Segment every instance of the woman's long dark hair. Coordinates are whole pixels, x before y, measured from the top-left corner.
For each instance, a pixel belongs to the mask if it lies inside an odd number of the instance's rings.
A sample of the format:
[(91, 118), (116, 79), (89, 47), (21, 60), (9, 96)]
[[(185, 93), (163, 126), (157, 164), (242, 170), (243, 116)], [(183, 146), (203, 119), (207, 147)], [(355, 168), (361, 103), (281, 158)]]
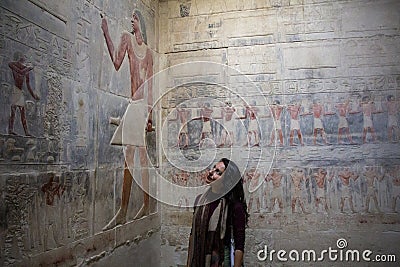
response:
[[(232, 161), (226, 158), (222, 158), (220, 161), (224, 164), (225, 168), (224, 175), (224, 180), (225, 186), (232, 187), (232, 188), (225, 196), (229, 206), (231, 206), (237, 202), (241, 203), (244, 209), (246, 216), (246, 225), (248, 224), (248, 220), (249, 216), (247, 209), (246, 199), (245, 198), (243, 186), (243, 179), (241, 175), (240, 171), (237, 165)], [(236, 185), (232, 186), (233, 182)]]

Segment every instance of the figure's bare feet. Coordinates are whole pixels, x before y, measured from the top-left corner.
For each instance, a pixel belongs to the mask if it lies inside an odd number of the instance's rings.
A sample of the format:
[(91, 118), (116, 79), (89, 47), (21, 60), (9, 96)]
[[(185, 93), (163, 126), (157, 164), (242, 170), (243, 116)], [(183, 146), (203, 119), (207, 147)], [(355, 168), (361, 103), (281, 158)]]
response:
[(137, 214), (135, 215), (134, 220), (139, 219), (149, 214), (149, 210), (148, 206), (147, 206), (143, 204)]
[(119, 209), (115, 215), (110, 221), (102, 230), (104, 231), (109, 230), (115, 227), (115, 226), (124, 224), (126, 221), (126, 212), (125, 212), (120, 209)]

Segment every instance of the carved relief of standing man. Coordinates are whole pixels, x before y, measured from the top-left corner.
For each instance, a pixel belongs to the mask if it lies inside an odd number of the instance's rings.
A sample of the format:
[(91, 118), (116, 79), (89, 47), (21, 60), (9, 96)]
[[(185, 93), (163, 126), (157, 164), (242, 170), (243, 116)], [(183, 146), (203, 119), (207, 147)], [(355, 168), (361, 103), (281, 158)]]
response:
[(292, 194), (291, 203), (292, 213), (295, 213), (297, 204), (299, 205), (303, 213), (307, 214), (308, 213), (305, 208), (304, 205), (303, 196), (303, 192), (304, 184), (308, 178), (309, 177), (306, 177), (305, 171), (301, 168), (293, 168), (290, 174), (292, 182), (293, 187), (292, 188)]
[(273, 212), (276, 200), (278, 203), (279, 208), (279, 212), (283, 212), (283, 198), (282, 187), (282, 183), (283, 173), (282, 175), (279, 169), (272, 169), (272, 172), (268, 174), (265, 178), (266, 183), (267, 182), (272, 181), (272, 187), (270, 199), (270, 203), (269, 212)]
[(398, 101), (396, 101), (394, 96), (390, 94), (387, 98), (387, 104), (386, 102), (388, 116), (388, 120), (387, 129), (389, 142), (398, 142), (400, 136), (399, 132), (398, 117), (398, 113), (400, 109), (400, 106)]
[(349, 106), (350, 102), (351, 101), (347, 100), (343, 103), (339, 103), (335, 105), (338, 111), (339, 120), (338, 129), (338, 144), (342, 144), (342, 137), (343, 133), (346, 133), (346, 135), (351, 144), (354, 144), (352, 137), (350, 133), (349, 125), (347, 119), (347, 115), (349, 112)]
[(269, 145), (272, 146), (275, 141), (275, 134), (277, 131), (279, 138), (280, 146), (283, 146), (284, 144), (283, 139), (283, 135), (281, 121), (281, 115), (284, 107), (281, 105), (279, 100), (274, 100), (274, 101), (270, 108), (271, 108), (271, 112), (274, 120), (274, 128), (271, 133)]
[(21, 118), (22, 125), (26, 136), (32, 136), (28, 131), (26, 117), (25, 103), (25, 99), (23, 91), (23, 87), (24, 81), (27, 88), (32, 97), (36, 100), (40, 99), (38, 95), (34, 92), (32, 86), (31, 88), (29, 73), (33, 70), (33, 66), (28, 66), (25, 62), (25, 57), (19, 52), (14, 52), (14, 60), (8, 64), (12, 71), (14, 82), (11, 98), (11, 115), (9, 120), (9, 124), (8, 133), (13, 135), (17, 135), (14, 131), (14, 125), (15, 115), (17, 108), (19, 109)]
[(225, 102), (226, 106), (222, 108), (221, 113), (221, 117), (223, 120), (223, 126), (224, 128), (222, 132), (220, 143), (218, 147), (223, 147), (226, 145), (227, 147), (231, 147), (234, 143), (235, 138), (234, 131), (234, 123), (233, 114), (234, 114), (236, 110), (232, 105), (233, 104), (229, 101)]
[(301, 104), (297, 104), (293, 103), (289, 105), (288, 104), (287, 109), (290, 115), (290, 138), (289, 140), (290, 146), (294, 146), (294, 133), (296, 130), (298, 137), (299, 141), (302, 146), (304, 146), (303, 138), (302, 133), (300, 127), (299, 117), (301, 110)]
[[(143, 134), (145, 129), (135, 129), (131, 122), (136, 120), (140, 125), (140, 120), (144, 118), (149, 118), (147, 124), (147, 131), (152, 131), (152, 115), (151, 111), (153, 99), (152, 94), (153, 58), (151, 51), (148, 47), (144, 19), (140, 11), (135, 9), (132, 13), (131, 21), (132, 25), (132, 32), (124, 31), (121, 36), (120, 43), (116, 49), (109, 33), (107, 21), (103, 16), (101, 26), (104, 36), (110, 57), (116, 71), (119, 70), (126, 55), (127, 55), (130, 70), (131, 96), (129, 110), (129, 114), (131, 118), (123, 120), (127, 126), (128, 131), (123, 132), (128, 135), (123, 137), (127, 144), (122, 144), (122, 122), (118, 127), (111, 141), (112, 144), (127, 145), (126, 152), (124, 175), (122, 189), (122, 196), (120, 208), (112, 219), (102, 230), (106, 230), (118, 225), (126, 222), (127, 211), (133, 177), (129, 169), (129, 164), (133, 164), (136, 148), (138, 148), (140, 159), (142, 184), (144, 192), (144, 197), (142, 206), (134, 218), (137, 219), (149, 213), (149, 195), (147, 194), (149, 185), (149, 178), (147, 157)], [(145, 101), (145, 96), (147, 92), (147, 104)]]

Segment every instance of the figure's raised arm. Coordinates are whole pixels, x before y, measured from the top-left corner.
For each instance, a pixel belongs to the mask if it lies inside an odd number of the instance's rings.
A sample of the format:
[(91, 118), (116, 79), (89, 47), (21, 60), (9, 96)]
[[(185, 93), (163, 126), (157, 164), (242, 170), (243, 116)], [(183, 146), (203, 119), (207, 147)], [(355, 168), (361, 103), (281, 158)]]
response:
[(31, 66), (25, 66), (22, 68), (19, 66), (17, 62), (10, 62), (8, 65), (12, 70), (20, 75), (24, 76), (27, 75), (29, 71), (33, 70), (33, 67)]
[(128, 32), (124, 32), (121, 37), (120, 43), (116, 52), (114, 46), (114, 45), (109, 33), (107, 20), (103, 17), (102, 19), (101, 28), (103, 32), (108, 50), (111, 59), (113, 63), (116, 70), (118, 71), (122, 63), (129, 44), (130, 42), (130, 37)]

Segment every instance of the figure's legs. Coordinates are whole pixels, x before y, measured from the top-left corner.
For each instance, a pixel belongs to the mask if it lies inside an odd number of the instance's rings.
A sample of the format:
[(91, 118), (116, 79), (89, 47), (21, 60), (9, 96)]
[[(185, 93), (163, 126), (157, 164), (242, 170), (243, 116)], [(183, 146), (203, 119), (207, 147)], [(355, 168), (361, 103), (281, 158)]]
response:
[(145, 147), (140, 147), (139, 150), (140, 159), (142, 184), (143, 195), (144, 195), (143, 201), (143, 205), (135, 216), (134, 219), (138, 219), (144, 216), (149, 214), (150, 198), (148, 191), (149, 193), (149, 176), (148, 163), (146, 149)]
[(324, 198), (324, 207), (326, 212), (328, 212), (329, 208), (328, 207), (328, 203), (326, 198)]
[(355, 213), (355, 210), (354, 209), (352, 197), (350, 197), (349, 200), (349, 202), (352, 213)]
[(387, 130), (388, 136), (388, 141), (391, 142), (392, 140), (392, 136), (393, 128), (395, 127), (392, 126), (390, 127), (388, 127), (388, 132)]
[(326, 132), (325, 133), (324, 129), (321, 129), (321, 135), (323, 139), (325, 144), (328, 144)]
[(303, 213), (305, 214), (309, 213), (305, 210), (304, 204), (302, 200), (299, 200), (299, 204)]
[(19, 107), (21, 115), (21, 120), (24, 130), (26, 136), (31, 136), (28, 131), (27, 124), (25, 109), (25, 107), (21, 106)]
[(279, 136), (280, 144), (282, 147), (284, 143), (283, 142), (283, 133), (281, 129), (277, 130), (279, 131)]
[(271, 203), (269, 208), (269, 212), (272, 212), (274, 208), (275, 204), (275, 198), (271, 198), (270, 201)]
[(295, 213), (295, 208), (297, 200), (297, 198), (294, 198), (291, 203), (292, 213)]
[(350, 132), (349, 127), (346, 128), (347, 136), (348, 138), (351, 143), (353, 144), (353, 142)]
[(338, 131), (338, 144), (341, 144), (342, 128), (339, 128)]
[(374, 141), (377, 141), (377, 137), (375, 133), (375, 129), (372, 127), (370, 127), (370, 130)]
[(393, 198), (392, 207), (392, 211), (395, 212), (396, 212), (397, 200), (399, 197), (400, 196), (396, 196), (394, 197)]
[(290, 146), (293, 146), (294, 144), (294, 130), (290, 130)]
[(379, 213), (381, 213), (381, 211), (378, 204), (377, 196), (375, 195), (373, 198), (376, 208)]
[(274, 143), (275, 139), (275, 131), (277, 130), (273, 129), (271, 133), (269, 145), (272, 145)]
[(254, 145), (252, 146), (259, 146), (259, 140), (258, 131), (253, 131), (255, 142), (254, 140)]
[(261, 206), (260, 199), (258, 196), (256, 199), (256, 208), (257, 208), (256, 212), (259, 213), (260, 211)]
[(340, 201), (340, 211), (343, 213), (344, 212), (344, 208), (345, 198), (342, 197)]
[(319, 202), (320, 202), (319, 198), (316, 198), (315, 201), (315, 207), (317, 212), (318, 212)]
[(11, 112), (9, 120), (9, 124), (8, 133), (11, 134), (15, 134), (13, 130), (14, 130), (14, 124), (16, 108), (18, 108), (14, 105), (12, 105), (11, 108)]
[(314, 134), (313, 140), (313, 144), (316, 145), (316, 141), (318, 132), (318, 129), (314, 129), (314, 131), (313, 136)]
[(226, 142), (227, 134), (226, 129), (223, 129), (221, 135), (220, 142), (218, 146), (219, 147), (223, 147)]
[(279, 205), (280, 211), (278, 212), (282, 212), (283, 208), (283, 203), (282, 198), (277, 198), (278, 202), (278, 207)]
[(136, 148), (132, 146), (128, 146), (126, 149), (126, 159), (124, 167), (124, 171), (123, 182), (122, 188), (121, 203), (120, 207), (114, 217), (110, 221), (103, 229), (103, 231), (111, 229), (118, 225), (124, 224), (126, 221), (126, 217), (130, 196), (132, 182), (133, 178), (131, 173), (129, 169), (129, 165), (127, 161), (131, 162), (133, 164), (135, 149)]
[[(228, 132), (230, 133), (229, 140), (230, 138), (229, 146), (228, 144), (229, 147), (233, 146), (234, 142), (234, 135), (233, 131)], [(225, 138), (225, 143), (226, 141), (226, 136)]]
[(184, 134), (185, 138), (185, 143), (184, 147), (188, 147), (189, 143), (189, 138), (187, 133), (185, 132)]
[(363, 143), (366, 143), (367, 129), (368, 128), (363, 128), (363, 132), (362, 139)]
[(369, 212), (369, 207), (370, 197), (369, 194), (366, 198), (365, 205), (365, 212), (369, 213), (367, 212)]
[(301, 145), (303, 146), (304, 144), (302, 138), (302, 134), (300, 129), (297, 130), (298, 138), (299, 140)]
[(249, 131), (247, 134), (247, 141), (245, 145), (243, 146), (245, 147), (250, 146), (251, 142), (251, 133), (253, 132)]

